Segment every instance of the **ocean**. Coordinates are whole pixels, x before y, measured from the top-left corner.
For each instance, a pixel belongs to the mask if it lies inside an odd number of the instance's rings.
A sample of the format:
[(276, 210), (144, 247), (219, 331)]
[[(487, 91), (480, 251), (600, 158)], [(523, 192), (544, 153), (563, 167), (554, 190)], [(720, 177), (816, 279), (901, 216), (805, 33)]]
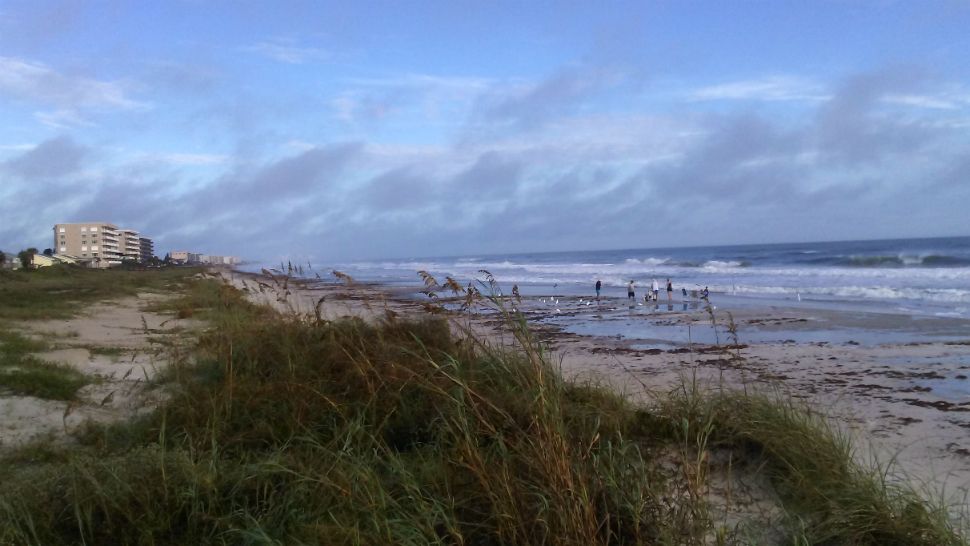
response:
[(641, 249), (452, 256), (359, 261), (327, 265), (361, 280), (401, 286), (421, 283), (416, 272), (423, 269), (440, 278), (451, 276), (463, 284), (483, 278), (482, 269), (491, 273), (506, 291), (515, 283), (523, 295), (561, 294), (567, 296), (592, 295), (595, 280), (602, 280), (605, 296), (626, 297), (627, 282), (634, 280), (639, 297), (654, 278), (663, 286), (669, 277), (676, 292), (709, 288), (713, 299), (721, 297), (740, 305), (785, 302), (838, 308), (878, 310), (928, 316), (970, 318), (970, 237), (939, 238)]

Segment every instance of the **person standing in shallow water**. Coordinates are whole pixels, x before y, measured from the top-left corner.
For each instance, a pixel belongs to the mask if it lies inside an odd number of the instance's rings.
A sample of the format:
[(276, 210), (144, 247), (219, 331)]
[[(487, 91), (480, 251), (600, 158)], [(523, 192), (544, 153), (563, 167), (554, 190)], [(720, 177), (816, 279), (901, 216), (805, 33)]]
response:
[(668, 297), (668, 301), (672, 301), (672, 297), (673, 289), (672, 284), (669, 278), (668, 277), (666, 288)]
[(598, 299), (599, 301), (602, 284), (600, 280), (598, 279), (595, 284), (595, 289), (597, 301)]
[(654, 301), (659, 301), (659, 286), (658, 281), (654, 278), (652, 281), (652, 289), (653, 297)]
[(628, 285), (628, 299), (635, 299), (634, 282), (635, 281), (631, 280)]

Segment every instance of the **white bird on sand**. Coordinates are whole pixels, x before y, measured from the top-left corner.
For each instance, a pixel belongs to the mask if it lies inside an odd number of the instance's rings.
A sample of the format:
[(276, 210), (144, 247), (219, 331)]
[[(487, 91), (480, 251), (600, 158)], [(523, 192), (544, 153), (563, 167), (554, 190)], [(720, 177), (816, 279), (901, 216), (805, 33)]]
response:
[(556, 308), (555, 311), (557, 314), (560, 313), (561, 313), (560, 309), (558, 308)]
[(586, 302), (586, 306), (589, 306), (593, 303), (591, 302)]

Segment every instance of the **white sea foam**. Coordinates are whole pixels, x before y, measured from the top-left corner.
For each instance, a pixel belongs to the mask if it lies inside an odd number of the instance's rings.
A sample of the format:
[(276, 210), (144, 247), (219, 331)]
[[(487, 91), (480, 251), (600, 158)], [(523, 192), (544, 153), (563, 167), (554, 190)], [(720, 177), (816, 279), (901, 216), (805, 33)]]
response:
[(970, 290), (951, 289), (905, 288), (881, 286), (845, 286), (832, 288), (812, 286), (796, 287), (774, 286), (752, 286), (742, 285), (713, 286), (712, 290), (716, 292), (762, 295), (779, 295), (794, 296), (798, 294), (805, 296), (832, 296), (842, 298), (892, 300), (897, 299), (926, 301), (944, 303), (970, 303)]
[(653, 267), (665, 264), (669, 262), (671, 258), (655, 258), (651, 257), (649, 258), (641, 258), (643, 259), (630, 258), (625, 260), (625, 263), (629, 265), (643, 265)]
[(725, 261), (711, 260), (704, 263), (701, 267), (714, 270), (725, 269), (737, 268), (744, 267), (744, 263), (737, 261)]

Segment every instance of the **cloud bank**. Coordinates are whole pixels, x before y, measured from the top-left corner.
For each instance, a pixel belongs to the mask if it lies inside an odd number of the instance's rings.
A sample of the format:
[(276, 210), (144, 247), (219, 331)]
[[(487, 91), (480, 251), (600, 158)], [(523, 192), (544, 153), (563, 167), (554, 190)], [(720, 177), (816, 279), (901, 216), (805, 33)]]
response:
[[(288, 257), (318, 261), (500, 252), (718, 244), (969, 234), (965, 204), (970, 201), (970, 83), (959, 69), (892, 61), (892, 55), (825, 71), (795, 58), (741, 71), (739, 53), (724, 62), (679, 33), (665, 43), (653, 9), (644, 9), (643, 23), (566, 16), (520, 29), (512, 25), (494, 33), (459, 10), (423, 10), (415, 24), (404, 29), (383, 12), (359, 22), (339, 8), (327, 15), (336, 23), (317, 32), (322, 19), (307, 15), (305, 23), (282, 5), (281, 14), (240, 11), (212, 26), (212, 19), (172, 18), (194, 31), (171, 34), (160, 7), (160, 38), (144, 20), (123, 48), (99, 35), (115, 21), (72, 17), (52, 29), (16, 12), (0, 20), (0, 95), (7, 123), (0, 130), (0, 249), (48, 246), (52, 224), (67, 221), (108, 220), (155, 237), (159, 252), (183, 248), (271, 262)], [(741, 53), (775, 54), (737, 39)], [(58, 43), (76, 36), (76, 50)]]

